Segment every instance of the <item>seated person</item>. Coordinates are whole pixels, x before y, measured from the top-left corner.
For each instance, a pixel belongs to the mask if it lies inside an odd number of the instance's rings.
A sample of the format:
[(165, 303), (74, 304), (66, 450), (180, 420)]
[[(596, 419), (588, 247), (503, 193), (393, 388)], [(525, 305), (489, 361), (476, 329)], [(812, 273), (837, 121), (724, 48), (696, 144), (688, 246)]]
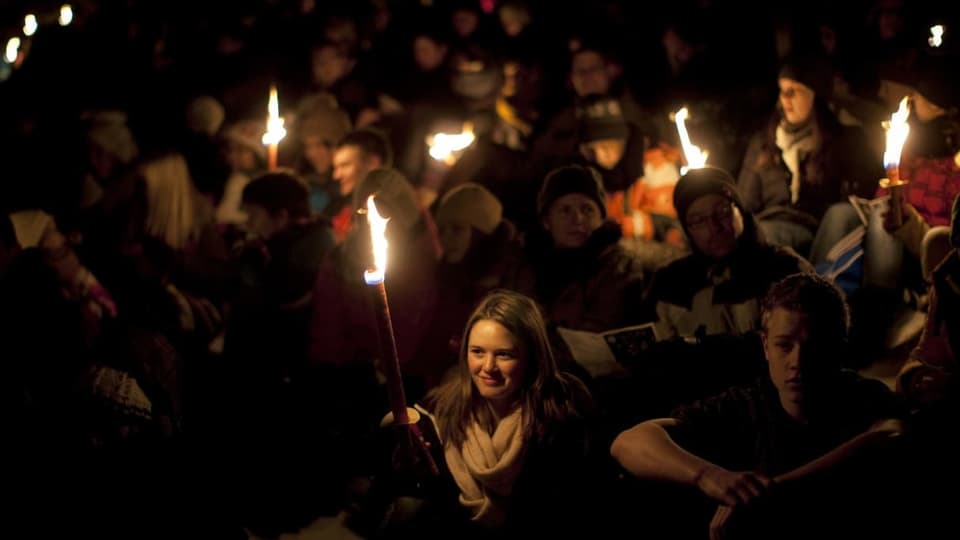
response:
[(431, 395), (439, 433), (443, 440), (445, 463), (456, 484), (462, 516), (481, 531), (497, 531), (509, 535), (523, 532), (566, 531), (577, 520), (590, 515), (588, 500), (597, 494), (586, 489), (592, 474), (587, 466), (589, 393), (579, 380), (559, 371), (548, 339), (545, 323), (534, 300), (510, 291), (497, 291), (484, 298), (466, 324), (457, 373)]
[(770, 285), (788, 275), (798, 272), (812, 272), (812, 266), (790, 249), (768, 245), (764, 240), (750, 211), (743, 203), (730, 175), (721, 169), (707, 167), (690, 171), (679, 180), (674, 193), (674, 204), (690, 242), (692, 253), (667, 265), (655, 274), (647, 294), (645, 318), (655, 318), (658, 339), (726, 334), (739, 335), (758, 329), (760, 321), (759, 302)]
[(778, 74), (779, 100), (766, 127), (753, 136), (747, 148), (737, 185), (747, 209), (755, 214), (766, 237), (772, 244), (790, 246), (805, 255), (809, 249), (819, 222), (830, 205), (845, 200), (849, 194), (868, 195), (882, 174), (880, 157), (871, 153), (865, 137), (859, 128), (841, 126), (827, 104), (834, 77), (828, 65), (813, 58), (796, 58), (785, 63)]
[(525, 262), (508, 287), (535, 298), (544, 306), (548, 319), (557, 325), (578, 330), (603, 331), (622, 325), (626, 317), (627, 299), (639, 294), (642, 289), (642, 272), (639, 259), (619, 244), (622, 235), (618, 224), (606, 219), (605, 192), (596, 169), (574, 165), (556, 169), (548, 174), (538, 195), (536, 203), (541, 226), (527, 234)]
[[(714, 533), (724, 534), (731, 524), (762, 528), (761, 518), (772, 517), (769, 523), (782, 528), (762, 531), (760, 537), (777, 538), (830, 522), (826, 514), (839, 508), (831, 504), (844, 501), (842, 511), (855, 519), (851, 502), (863, 503), (868, 493), (881, 487), (879, 474), (872, 481), (867, 463), (903, 431), (898, 403), (882, 383), (866, 380), (841, 368), (849, 322), (848, 308), (839, 289), (817, 275), (794, 274), (774, 285), (764, 299), (762, 341), (770, 373), (749, 386), (731, 388), (727, 392), (676, 411), (672, 417), (645, 421), (617, 436), (610, 453), (627, 471), (640, 478), (692, 486), (720, 505), (711, 524)], [(790, 520), (790, 532), (774, 516), (791, 512), (790, 504), (803, 505), (810, 512), (801, 520)], [(846, 475), (867, 472), (852, 479)]]

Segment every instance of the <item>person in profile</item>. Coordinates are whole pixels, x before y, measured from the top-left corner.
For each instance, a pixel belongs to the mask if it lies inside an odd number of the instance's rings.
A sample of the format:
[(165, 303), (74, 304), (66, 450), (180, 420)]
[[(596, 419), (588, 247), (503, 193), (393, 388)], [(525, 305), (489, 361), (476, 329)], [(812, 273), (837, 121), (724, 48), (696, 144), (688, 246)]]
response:
[(676, 410), (671, 418), (651, 419), (620, 433), (610, 449), (615, 460), (637, 478), (692, 486), (720, 505), (710, 525), (712, 537), (802, 538), (829, 524), (831, 531), (846, 530), (860, 535), (873, 523), (886, 528), (877, 520), (864, 519), (865, 512), (877, 514), (877, 500), (891, 504), (889, 477), (877, 473), (877, 465), (904, 430), (899, 402), (881, 382), (867, 380), (841, 368), (849, 326), (848, 309), (841, 292), (833, 284), (814, 274), (794, 274), (773, 285), (763, 301), (761, 337), (770, 373), (749, 386), (732, 388), (722, 394)]

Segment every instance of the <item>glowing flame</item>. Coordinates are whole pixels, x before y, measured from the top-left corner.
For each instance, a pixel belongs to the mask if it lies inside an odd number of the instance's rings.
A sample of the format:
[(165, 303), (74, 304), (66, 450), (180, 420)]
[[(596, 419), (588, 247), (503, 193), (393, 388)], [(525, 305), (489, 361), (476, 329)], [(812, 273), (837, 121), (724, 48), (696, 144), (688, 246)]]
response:
[(271, 87), (268, 109), (267, 129), (262, 138), (263, 145), (276, 145), (285, 137), (286, 133), (284, 126), (284, 119), (279, 116), (279, 106), (276, 86)]
[(73, 13), (72, 8), (69, 4), (61, 5), (60, 13), (58, 21), (61, 26), (67, 26), (72, 23), (73, 17)]
[(12, 64), (17, 60), (19, 52), (19, 48), (21, 44), (21, 41), (19, 37), (13, 37), (8, 40), (6, 45), (5, 54), (5, 58), (7, 62)]
[(677, 128), (684, 154), (687, 166), (681, 168), (681, 174), (686, 174), (687, 170), (703, 168), (705, 166), (708, 155), (708, 151), (703, 151), (691, 142), (685, 125), (685, 121), (689, 115), (687, 108), (683, 107), (673, 115)]
[(463, 150), (472, 145), (475, 140), (475, 136), (473, 132), (473, 127), (471, 123), (465, 123), (462, 132), (457, 134), (443, 133), (437, 133), (426, 138), (428, 143), (430, 156), (439, 161), (442, 161), (451, 166), (456, 160), (455, 153)]
[(33, 14), (29, 14), (24, 17), (23, 34), (28, 37), (34, 34), (38, 28), (38, 24), (37, 17)]
[(382, 217), (377, 210), (374, 200), (374, 196), (370, 195), (367, 200), (367, 219), (369, 226), (371, 238), (371, 244), (374, 257), (374, 268), (364, 272), (364, 276), (365, 282), (369, 285), (374, 285), (384, 281), (387, 262), (388, 243), (385, 235), (386, 227), (389, 219)]
[(938, 48), (942, 45), (943, 41), (944, 29), (944, 25), (936, 25), (929, 28), (931, 38), (928, 38), (928, 43), (931, 47)]
[(905, 97), (900, 101), (898, 110), (893, 114), (890, 121), (884, 123), (884, 127), (886, 131), (886, 146), (883, 158), (885, 168), (898, 167), (900, 162), (902, 148), (910, 130), (907, 120), (909, 115), (908, 102), (909, 98)]

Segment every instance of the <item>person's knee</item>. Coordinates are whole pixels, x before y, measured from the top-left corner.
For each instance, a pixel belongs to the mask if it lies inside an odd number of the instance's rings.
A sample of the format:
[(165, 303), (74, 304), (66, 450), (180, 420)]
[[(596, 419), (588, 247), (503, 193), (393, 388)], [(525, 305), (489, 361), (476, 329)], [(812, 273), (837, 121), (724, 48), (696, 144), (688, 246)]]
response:
[(950, 227), (940, 226), (931, 228), (924, 237), (922, 242), (921, 259), (924, 277), (929, 279), (932, 272), (947, 255), (951, 251), (950, 236)]

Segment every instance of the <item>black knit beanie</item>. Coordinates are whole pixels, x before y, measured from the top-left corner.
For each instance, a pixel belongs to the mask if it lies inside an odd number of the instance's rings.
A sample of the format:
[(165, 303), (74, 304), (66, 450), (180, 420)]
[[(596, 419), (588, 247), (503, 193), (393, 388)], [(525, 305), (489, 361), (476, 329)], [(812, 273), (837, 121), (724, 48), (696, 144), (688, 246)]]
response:
[(680, 178), (674, 189), (674, 205), (681, 223), (685, 223), (687, 211), (693, 202), (704, 195), (717, 194), (725, 197), (732, 202), (745, 214), (745, 209), (739, 194), (736, 189), (733, 177), (723, 169), (711, 167), (706, 167), (698, 169), (692, 169)]
[(577, 108), (577, 115), (579, 119), (579, 139), (582, 144), (600, 140), (617, 139), (626, 139), (629, 135), (628, 125), (623, 115), (619, 100), (612, 97), (598, 94), (593, 94), (584, 98)]
[(548, 211), (552, 203), (562, 196), (574, 193), (583, 194), (596, 202), (603, 217), (606, 217), (605, 194), (600, 175), (594, 168), (577, 165), (571, 165), (558, 168), (548, 173), (537, 197), (537, 206), (538, 216), (543, 217)]
[(781, 67), (778, 76), (796, 81), (810, 88), (820, 99), (827, 99), (831, 96), (833, 85), (833, 69), (825, 59), (813, 56), (795, 56), (786, 60)]

